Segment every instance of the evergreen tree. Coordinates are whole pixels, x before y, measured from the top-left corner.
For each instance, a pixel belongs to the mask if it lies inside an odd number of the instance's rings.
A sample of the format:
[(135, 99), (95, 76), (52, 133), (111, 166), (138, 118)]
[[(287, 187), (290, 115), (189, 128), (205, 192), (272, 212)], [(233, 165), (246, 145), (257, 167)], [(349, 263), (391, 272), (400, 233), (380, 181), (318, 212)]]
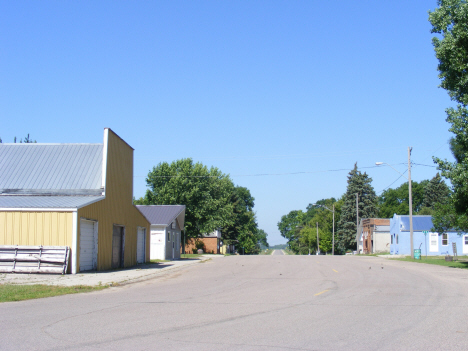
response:
[(434, 177), (430, 180), (425, 189), (424, 194), (423, 206), (429, 208), (434, 209), (435, 204), (440, 203), (444, 203), (448, 200), (450, 193), (450, 189), (446, 184), (441, 177), (439, 173)]
[(344, 253), (347, 249), (356, 249), (356, 241), (355, 239), (357, 230), (356, 225), (356, 192), (358, 195), (358, 208), (359, 218), (374, 218), (378, 212), (377, 203), (377, 197), (371, 184), (372, 180), (365, 172), (361, 173), (358, 169), (356, 163), (353, 170), (349, 173), (347, 190), (343, 197), (344, 202), (341, 208), (341, 212), (337, 234), (335, 239), (339, 250)]

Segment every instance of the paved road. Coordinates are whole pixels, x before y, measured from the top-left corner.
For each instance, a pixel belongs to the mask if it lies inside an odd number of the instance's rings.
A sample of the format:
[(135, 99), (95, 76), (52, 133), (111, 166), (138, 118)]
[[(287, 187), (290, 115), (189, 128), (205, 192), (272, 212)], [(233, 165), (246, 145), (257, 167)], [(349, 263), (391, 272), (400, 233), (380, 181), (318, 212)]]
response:
[(466, 350), (468, 342), (468, 271), (437, 266), (395, 261), (372, 257), (340, 256), (284, 256), (230, 256), (188, 266), (150, 280), (97, 292), (12, 303), (0, 303), (0, 350), (273, 350)]
[(284, 255), (284, 254), (283, 250), (274, 250), (272, 254), (273, 255)]

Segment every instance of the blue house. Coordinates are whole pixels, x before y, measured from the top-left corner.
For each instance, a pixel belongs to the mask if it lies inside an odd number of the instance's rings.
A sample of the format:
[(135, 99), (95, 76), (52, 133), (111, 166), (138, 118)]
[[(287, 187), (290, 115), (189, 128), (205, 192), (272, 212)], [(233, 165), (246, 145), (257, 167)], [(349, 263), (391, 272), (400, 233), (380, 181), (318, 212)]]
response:
[[(468, 255), (468, 234), (464, 233), (450, 232), (441, 234), (432, 232), (431, 229), (433, 227), (432, 220), (432, 216), (425, 216), (413, 215), (413, 243), (414, 249), (421, 249), (421, 255), (429, 255), (433, 256), (442, 255), (454, 255), (452, 243), (456, 243), (457, 255)], [(390, 231), (391, 237), (390, 250), (390, 254), (411, 255), (410, 240), (410, 234), (409, 215), (395, 215), (390, 220)]]

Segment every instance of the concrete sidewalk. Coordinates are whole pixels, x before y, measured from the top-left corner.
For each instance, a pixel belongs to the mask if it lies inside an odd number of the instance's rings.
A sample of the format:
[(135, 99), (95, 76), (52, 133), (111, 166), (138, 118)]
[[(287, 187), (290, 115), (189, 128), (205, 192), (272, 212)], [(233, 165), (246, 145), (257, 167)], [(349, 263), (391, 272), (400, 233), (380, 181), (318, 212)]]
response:
[(165, 262), (139, 265), (125, 269), (82, 273), (61, 275), (57, 274), (33, 274), (11, 273), (0, 273), (0, 284), (18, 284), (22, 285), (39, 284), (64, 286), (85, 285), (91, 286), (106, 285), (120, 285), (133, 283), (153, 278), (160, 275), (180, 269), (189, 265), (200, 263), (216, 258), (225, 257), (222, 255), (204, 255), (199, 258), (184, 259)]

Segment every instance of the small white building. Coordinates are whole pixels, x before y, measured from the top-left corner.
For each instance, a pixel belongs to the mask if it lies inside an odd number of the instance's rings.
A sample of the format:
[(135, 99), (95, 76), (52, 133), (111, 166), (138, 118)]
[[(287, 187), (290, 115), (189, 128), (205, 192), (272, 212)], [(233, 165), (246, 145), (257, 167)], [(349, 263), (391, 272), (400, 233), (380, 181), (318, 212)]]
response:
[(150, 259), (172, 260), (176, 259), (180, 259), (181, 243), (181, 231), (184, 230), (185, 210), (185, 205), (137, 205), (138, 210), (141, 212), (150, 223)]

